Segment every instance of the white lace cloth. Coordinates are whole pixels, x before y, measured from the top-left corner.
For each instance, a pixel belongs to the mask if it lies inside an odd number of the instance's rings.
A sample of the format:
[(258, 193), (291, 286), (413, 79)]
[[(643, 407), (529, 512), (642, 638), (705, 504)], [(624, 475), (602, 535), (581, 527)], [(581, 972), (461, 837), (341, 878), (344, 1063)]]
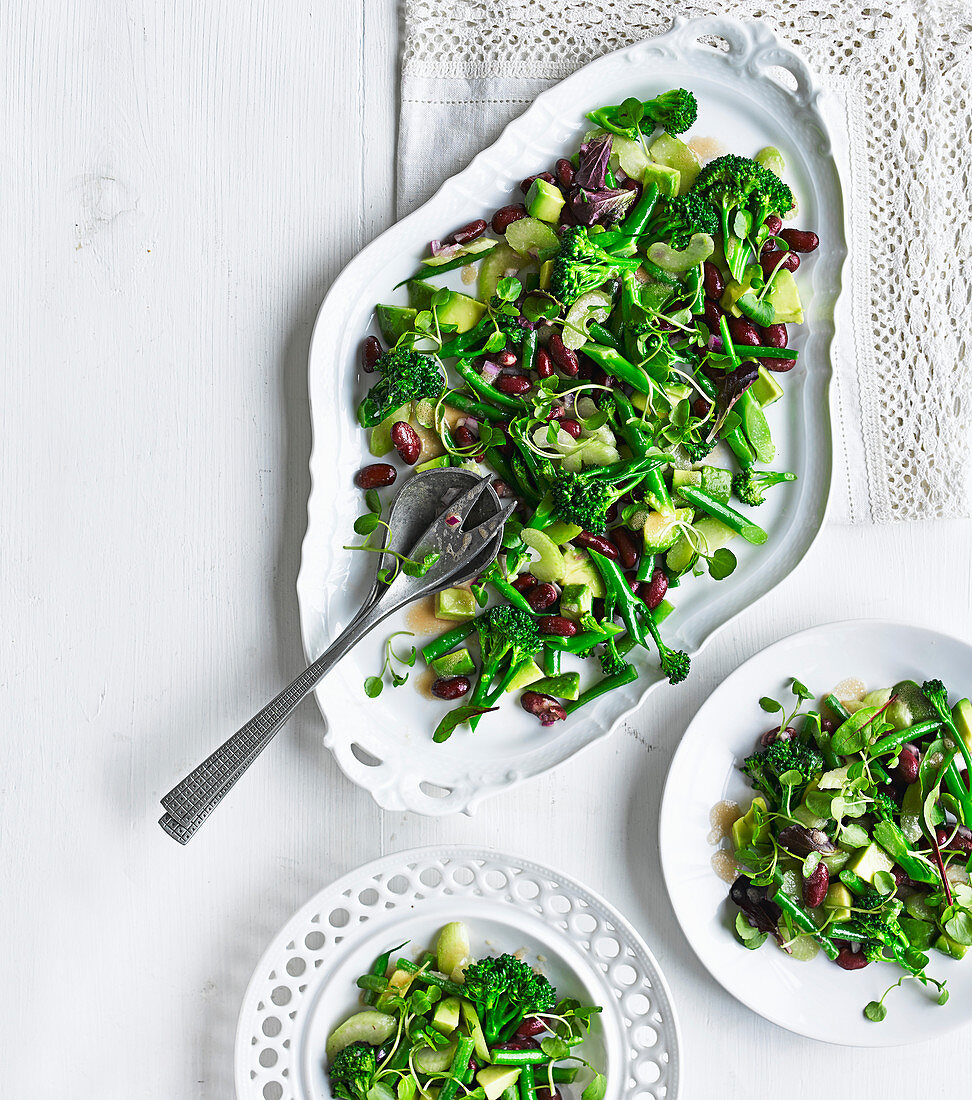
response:
[[(676, 11), (683, 16), (726, 15), (767, 20), (783, 38), (804, 54), (823, 81), (848, 138), (849, 164), (843, 167), (849, 214), (849, 291), (843, 297), (845, 316), (837, 366), (833, 519), (856, 523), (972, 515), (972, 365), (969, 360), (972, 319), (972, 4), (956, 0), (881, 0), (863, 8), (848, 0), (725, 0), (717, 5), (683, 2)], [(421, 203), (530, 104), (536, 94), (599, 55), (669, 29), (673, 9), (655, 0), (405, 0), (398, 190), (400, 214)]]

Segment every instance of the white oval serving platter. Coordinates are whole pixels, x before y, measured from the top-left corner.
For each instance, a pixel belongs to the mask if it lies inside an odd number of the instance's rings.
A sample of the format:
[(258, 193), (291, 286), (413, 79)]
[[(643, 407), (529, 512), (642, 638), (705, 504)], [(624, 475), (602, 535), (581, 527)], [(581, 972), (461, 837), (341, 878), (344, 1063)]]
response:
[[(334, 283), (320, 309), (309, 356), (309, 390), (314, 441), (310, 464), (313, 485), (297, 589), (304, 647), (309, 659), (317, 656), (350, 619), (369, 585), (374, 562), (344, 550), (362, 502), (352, 476), (367, 460), (367, 442), (353, 415), (365, 385), (358, 376), (357, 348), (372, 327), (375, 302), (404, 302), (404, 292), (390, 289), (415, 270), (429, 240), (511, 201), (517, 182), (573, 150), (590, 124), (583, 115), (593, 107), (682, 85), (695, 91), (701, 108), (692, 135), (719, 138), (734, 151), (751, 155), (770, 143), (782, 149), (800, 213), (797, 224), (818, 231), (822, 248), (805, 260), (798, 275), (808, 324), (791, 330), (801, 357), (795, 370), (780, 376), (787, 397), (768, 410), (779, 455), (775, 467), (796, 471), (800, 481), (776, 491), (759, 512), (771, 538), (763, 548), (742, 548), (737, 573), (721, 584), (705, 578), (677, 590), (677, 611), (665, 624), (670, 644), (696, 655), (713, 633), (783, 580), (804, 557), (823, 521), (831, 479), (831, 424), (829, 400), (835, 310), (846, 252), (842, 198), (831, 143), (819, 105), (820, 92), (806, 63), (762, 24), (715, 17), (676, 23), (670, 32), (601, 58), (544, 93), (463, 171), (448, 181), (430, 201), (377, 238), (351, 261)], [(361, 684), (383, 664), (382, 646), (392, 630), (407, 628), (408, 612), (358, 645), (316, 690), (327, 723), (325, 742), (346, 774), (386, 808), (437, 815), (472, 810), (479, 799), (551, 768), (607, 735), (660, 681), (652, 655), (640, 654), (643, 675), (634, 683), (601, 698), (573, 718), (544, 729), (512, 703), (483, 722), (475, 734), (460, 731), (442, 746), (431, 743), (431, 732), (446, 707), (408, 685), (370, 701)], [(706, 43), (714, 35), (723, 49)]]
[(717, 982), (742, 1003), (779, 1026), (814, 1039), (842, 1045), (875, 1047), (892, 1046), (928, 1039), (972, 1021), (972, 958), (957, 962), (931, 950), (928, 974), (948, 983), (950, 999), (943, 1007), (916, 983), (907, 981), (886, 1000), (887, 1019), (875, 1024), (864, 1017), (862, 1009), (902, 975), (895, 966), (874, 964), (853, 973), (841, 970), (821, 954), (809, 962), (796, 962), (769, 943), (755, 951), (746, 951), (733, 934), (735, 908), (727, 901), (729, 886), (713, 869), (710, 812), (722, 799), (748, 806), (754, 792), (737, 766), (754, 749), (759, 735), (774, 722), (757, 704), (760, 696), (788, 699), (790, 678), (797, 677), (819, 698), (848, 678), (858, 678), (870, 689), (888, 686), (904, 679), (942, 679), (955, 699), (972, 689), (972, 645), (929, 629), (878, 620), (852, 620), (819, 626), (784, 638), (745, 662), (714, 691), (693, 718), (672, 760), (661, 805), (659, 847), (663, 872), (677, 920), (693, 949)]
[(334, 1027), (360, 1007), (354, 982), (380, 954), (406, 939), (411, 942), (400, 953), (411, 958), (432, 944), (441, 926), (456, 919), (468, 923), (474, 956), (524, 950), (524, 959), (541, 967), (562, 996), (574, 996), (603, 1008), (584, 1046), (585, 1058), (602, 1068), (608, 1079), (606, 1100), (677, 1100), (680, 1080), (679, 1031), (668, 988), (652, 954), (637, 932), (603, 899), (568, 876), (520, 858), (464, 845), (412, 850), (385, 857), (350, 873), (317, 894), (287, 922), (264, 953), (244, 995), (236, 1036), (235, 1064), (237, 1100), (331, 1100), (324, 1059), (325, 1041)]

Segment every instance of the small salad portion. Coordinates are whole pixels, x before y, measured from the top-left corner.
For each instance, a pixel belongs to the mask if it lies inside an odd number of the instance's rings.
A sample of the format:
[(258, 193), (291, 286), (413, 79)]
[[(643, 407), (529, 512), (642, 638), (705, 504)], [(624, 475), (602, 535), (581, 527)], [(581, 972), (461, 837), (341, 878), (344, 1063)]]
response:
[[(575, 154), (522, 181), (520, 198), (435, 240), (405, 285), (409, 304), (379, 303), (375, 311), (379, 334), (365, 337), (360, 366), (371, 382), (356, 411), (375, 460), (357, 472), (357, 484), (372, 495), (354, 530), (369, 536), (384, 526), (376, 490), (394, 483), (402, 467), (460, 466), (490, 477), (499, 496), (517, 499), (498, 557), (477, 583), (441, 593), (435, 615), (453, 628), (421, 652), (437, 674), (432, 695), (460, 703), (435, 732), (442, 742), (461, 724), (475, 725), (505, 692), (518, 691), (521, 706), (547, 727), (639, 677), (633, 653), (646, 649), (670, 684), (682, 682), (690, 672), (690, 655), (665, 641), (663, 627), (676, 587), (705, 576), (720, 582), (735, 570), (739, 545), (761, 546), (770, 536), (752, 514), (769, 493), (785, 494), (794, 472), (766, 468), (777, 461), (770, 408), (785, 397), (781, 381), (799, 362), (787, 330), (805, 319), (795, 273), (819, 244), (816, 232), (783, 225), (796, 206), (777, 148), (728, 153), (703, 163), (686, 133), (697, 118), (693, 92), (677, 89), (600, 108), (587, 116), (592, 124)], [(461, 269), (462, 291), (439, 279)], [(479, 642), (472, 652), (459, 647), (468, 636)]]
[(333, 1096), (342, 1100), (515, 1100), (565, 1100), (564, 1086), (579, 1086), (582, 1072), (588, 1076), (580, 1100), (603, 1100), (607, 1079), (579, 1053), (599, 1008), (561, 997), (546, 977), (512, 954), (472, 960), (468, 931), (462, 922), (451, 922), (440, 931), (433, 951), (424, 950), (417, 962), (400, 956), (392, 966), (390, 957), (406, 945), (401, 944), (377, 957), (370, 971), (357, 980), (365, 1007), (338, 1026), (326, 1042), (326, 1058)]
[(972, 791), (972, 705), (966, 697), (951, 706), (942, 681), (904, 681), (848, 699), (827, 694), (819, 708), (800, 713), (813, 694), (794, 679), (792, 713), (775, 699), (761, 698), (762, 709), (779, 715), (779, 725), (761, 735), (758, 747), (741, 765), (757, 793), (745, 814), (733, 823), (731, 837), (736, 862), (746, 869), (731, 885), (730, 899), (739, 909), (734, 926), (743, 945), (753, 951), (770, 938), (795, 958), (808, 959), (821, 950), (843, 970), (858, 970), (876, 962), (892, 962), (904, 972), (879, 1001), (868, 1002), (864, 1015), (875, 1023), (886, 1018), (886, 994), (910, 978), (934, 990), (939, 1004), (947, 1001), (946, 985), (927, 974), (931, 949), (960, 960), (972, 944)]

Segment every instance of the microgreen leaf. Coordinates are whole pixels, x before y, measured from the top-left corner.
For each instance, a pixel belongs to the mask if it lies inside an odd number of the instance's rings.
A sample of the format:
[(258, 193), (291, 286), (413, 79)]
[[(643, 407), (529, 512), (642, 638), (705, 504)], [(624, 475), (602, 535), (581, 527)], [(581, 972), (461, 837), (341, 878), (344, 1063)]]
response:
[(606, 1076), (596, 1072), (593, 1078), (583, 1091), (581, 1095), (581, 1100), (602, 1100), (606, 1094), (607, 1080)]
[(370, 698), (375, 698), (379, 696), (383, 689), (383, 681), (378, 676), (368, 676), (364, 682), (364, 688), (366, 695)]
[(741, 239), (747, 238), (752, 230), (752, 215), (747, 211), (739, 209), (736, 213), (733, 220), (732, 229), (732, 233)]
[(759, 701), (759, 706), (767, 713), (782, 712), (784, 709), (781, 703), (769, 697), (762, 697)]
[(557, 315), (559, 308), (556, 302), (546, 298), (532, 297), (525, 298), (522, 307), (522, 312), (528, 321), (536, 322), (542, 319), (549, 319)]
[(813, 698), (812, 692), (800, 681), (794, 678), (791, 685), (791, 690), (794, 696), (802, 700), (809, 700)]
[(949, 998), (949, 992), (943, 984), (940, 989), (938, 998), (936, 1003), (940, 1006), (944, 1006), (947, 1002)]
[(964, 909), (958, 909), (954, 916), (945, 923), (944, 927), (947, 935), (958, 943), (967, 946), (972, 945), (972, 913)]
[(821, 860), (821, 853), (812, 850), (806, 858), (802, 867), (802, 874), (805, 879), (814, 873)]
[(431, 305), (437, 308), (445, 305), (451, 300), (452, 292), (447, 288), (443, 287), (437, 289), (433, 294), (431, 298)]
[(724, 579), (733, 573), (737, 565), (737, 560), (735, 554), (727, 548), (723, 547), (716, 550), (708, 562), (709, 574), (716, 580)]
[(618, 108), (617, 118), (619, 126), (625, 129), (633, 130), (637, 128), (644, 117), (644, 107), (642, 102), (634, 97), (628, 97)]
[(879, 1001), (871, 1001), (864, 1007), (864, 1015), (870, 1020), (874, 1022), (881, 1022), (887, 1017), (887, 1008)]
[(511, 277), (506, 277), (499, 280), (497, 284), (495, 293), (498, 298), (503, 301), (513, 301), (519, 296), (522, 291), (522, 285), (518, 279)]
[(486, 341), (485, 348), (486, 352), (496, 352), (504, 349), (506, 345), (506, 337), (501, 331), (494, 331)]
[(896, 889), (896, 883), (893, 876), (888, 871), (877, 871), (873, 877), (872, 882), (876, 890), (882, 894), (893, 894)]
[(561, 1060), (569, 1056), (570, 1052), (570, 1047), (564, 1039), (552, 1036), (543, 1039), (540, 1044), (542, 1052), (553, 1061)]
[(382, 509), (382, 505), (377, 490), (373, 489), (368, 489), (365, 494), (365, 499), (366, 505), (371, 512), (380, 516)]
[(379, 517), (372, 512), (358, 517), (354, 522), (353, 529), (357, 534), (363, 535), (367, 535), (373, 532), (377, 528), (379, 521)]

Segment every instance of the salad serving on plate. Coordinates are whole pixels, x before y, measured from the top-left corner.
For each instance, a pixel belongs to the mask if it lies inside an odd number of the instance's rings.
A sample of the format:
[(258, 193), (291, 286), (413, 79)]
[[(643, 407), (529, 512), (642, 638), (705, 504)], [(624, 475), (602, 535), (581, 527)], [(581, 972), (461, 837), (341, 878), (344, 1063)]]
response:
[[(817, 709), (802, 710), (813, 694), (798, 681), (792, 681), (793, 711), (771, 698), (759, 700), (763, 709), (780, 714), (778, 725), (760, 736), (756, 748), (740, 765), (756, 792), (747, 810), (731, 826), (731, 847), (740, 872), (730, 888), (730, 899), (738, 909), (734, 928), (744, 947), (755, 950), (771, 939), (796, 958), (807, 959), (821, 950), (843, 970), (857, 971), (873, 963), (893, 963), (902, 973), (887, 992), (911, 978), (930, 990), (940, 1005), (949, 999), (945, 984), (932, 976), (934, 953), (961, 960), (972, 943), (972, 830), (972, 792), (972, 705), (966, 697), (950, 706), (943, 682), (905, 680), (887, 688), (830, 692)], [(884, 995), (863, 1007), (868, 1019), (879, 1023), (887, 1015)]]
[[(361, 363), (371, 385), (357, 409), (375, 459), (395, 452), (407, 467), (461, 465), (492, 476), (498, 492), (517, 499), (498, 560), (472, 585), (438, 595), (435, 615), (452, 628), (421, 651), (436, 673), (432, 694), (459, 704), (439, 723), (433, 738), (441, 742), (466, 721), (473, 728), (506, 692), (520, 691), (521, 706), (548, 726), (639, 676), (632, 651), (650, 650), (671, 684), (689, 675), (689, 656), (666, 645), (660, 627), (673, 610), (672, 589), (703, 574), (720, 581), (735, 569), (734, 539), (760, 546), (768, 538), (753, 512), (770, 488), (795, 479), (791, 472), (766, 469), (776, 454), (767, 409), (784, 395), (778, 379), (799, 361), (786, 327), (804, 321), (795, 271), (818, 244), (815, 232), (782, 226), (795, 207), (780, 153), (773, 148), (725, 154), (705, 164), (685, 140), (698, 109), (692, 92), (677, 88), (645, 101), (631, 99), (590, 112), (592, 125), (575, 157), (522, 182), (523, 198), (436, 241), (407, 285), (409, 307), (377, 305), (378, 336), (365, 338)], [(355, 526), (365, 550), (379, 547), (385, 504), (377, 492), (398, 477), (394, 464), (373, 461), (357, 473), (368, 507)], [(463, 291), (436, 282), (438, 276), (462, 269)], [(369, 695), (382, 688), (370, 677)]]

